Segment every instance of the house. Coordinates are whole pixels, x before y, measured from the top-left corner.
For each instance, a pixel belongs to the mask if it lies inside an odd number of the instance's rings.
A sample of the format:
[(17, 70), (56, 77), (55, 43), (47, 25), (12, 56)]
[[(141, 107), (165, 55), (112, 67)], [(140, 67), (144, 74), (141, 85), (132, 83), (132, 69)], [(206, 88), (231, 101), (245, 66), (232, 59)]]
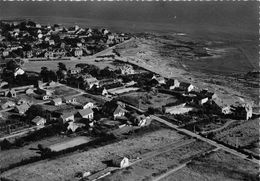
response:
[(15, 105), (15, 102), (7, 100), (6, 101), (2, 102), (4, 101), (1, 102), (1, 107), (3, 110), (8, 108), (15, 107), (16, 103)]
[(44, 94), (40, 96), (42, 100), (47, 100), (51, 97), (48, 95), (44, 95)]
[(113, 116), (114, 119), (116, 119), (116, 118), (124, 116), (126, 112), (126, 110), (120, 105), (115, 101), (111, 100), (113, 101), (106, 102), (103, 107), (102, 109), (104, 113), (108, 115)]
[(79, 57), (83, 55), (83, 50), (79, 48), (75, 48), (77, 49), (74, 49), (74, 55), (75, 57)]
[(17, 105), (14, 109), (14, 111), (22, 115), (26, 113), (25, 112), (30, 108), (30, 105), (27, 103), (19, 105)]
[(94, 107), (94, 104), (92, 102), (89, 102), (85, 103), (82, 107), (83, 109), (92, 108)]
[(113, 160), (112, 158), (112, 162), (113, 166), (117, 167), (122, 168), (128, 167), (130, 164), (129, 159), (126, 157), (120, 157), (119, 156), (115, 157)]
[(152, 80), (156, 80), (159, 84), (166, 84), (165, 78), (160, 76), (158, 77), (154, 75), (152, 78)]
[(8, 85), (8, 82), (4, 81), (1, 81), (0, 84), (0, 88), (1, 88)]
[(71, 96), (66, 96), (68, 97), (63, 97), (63, 102), (68, 103), (66, 104), (71, 103), (76, 103), (77, 101), (77, 99), (76, 98)]
[(81, 72), (81, 69), (79, 68), (75, 68), (73, 69), (69, 69), (68, 72), (69, 74), (73, 75), (77, 74)]
[(55, 106), (58, 106), (62, 104), (62, 99), (60, 98), (56, 98), (52, 100), (51, 99), (51, 104)]
[(44, 57), (47, 58), (54, 58), (54, 53), (51, 51), (47, 51), (44, 53)]
[(166, 84), (169, 89), (172, 90), (179, 87), (180, 86), (180, 82), (176, 79), (169, 79)]
[(249, 120), (252, 116), (252, 106), (249, 104), (244, 104), (246, 105), (238, 106), (232, 106), (231, 109), (233, 115), (236, 119), (240, 119)]
[(94, 111), (93, 113), (92, 109), (88, 108), (87, 109), (83, 109), (79, 111), (78, 112), (75, 116), (75, 117), (80, 118), (93, 119), (94, 115)]
[(94, 94), (98, 95), (107, 96), (108, 94), (108, 92), (106, 88), (102, 87), (98, 87), (95, 85), (93, 86), (92, 87), (90, 91)]
[(67, 128), (67, 130), (72, 130), (70, 131), (75, 132), (77, 129), (85, 126), (85, 124), (81, 123), (69, 122), (69, 124)]
[(51, 80), (48, 84), (47, 82), (47, 86), (51, 87), (56, 86), (56, 82), (52, 81)]
[(14, 73), (14, 77), (16, 77), (18, 75), (22, 75), (26, 72), (24, 70), (19, 67), (15, 69)]
[(126, 75), (135, 74), (135, 70), (134, 70), (132, 65), (130, 65), (126, 64), (126, 65), (119, 66), (117, 67), (120, 72), (122, 75)]
[(192, 84), (184, 82), (181, 82), (179, 86), (180, 89), (187, 92), (190, 92), (195, 88)]
[(85, 85), (86, 89), (91, 89), (94, 85), (99, 86), (99, 81), (94, 77), (90, 77), (88, 78), (87, 78), (83, 81), (85, 81)]
[(131, 118), (134, 124), (140, 127), (142, 127), (150, 124), (151, 120), (152, 119), (148, 116), (146, 116), (143, 114), (140, 115), (136, 114), (131, 116), (133, 117)]
[(43, 125), (46, 123), (46, 119), (42, 117), (38, 116), (36, 116), (31, 122), (36, 125), (38, 126)]
[(13, 89), (12, 89), (8, 91), (7, 90), (6, 95), (8, 97), (16, 97), (16, 91)]
[(46, 95), (51, 96), (53, 92), (53, 90), (43, 89), (45, 88), (38, 87), (37, 89), (37, 93), (44, 95)]
[(64, 123), (70, 121), (74, 121), (74, 113), (72, 112), (65, 112), (61, 113), (61, 114), (59, 119)]
[(29, 58), (33, 57), (33, 52), (31, 51), (27, 51), (26, 53), (26, 57)]
[(2, 52), (3, 57), (5, 57), (9, 56), (9, 52), (10, 51), (6, 50)]
[(49, 40), (49, 45), (55, 45), (55, 41), (53, 40)]
[(205, 98), (202, 98), (198, 100), (198, 104), (201, 105), (206, 104), (204, 103), (208, 102), (209, 98), (208, 100), (208, 97), (203, 97)]

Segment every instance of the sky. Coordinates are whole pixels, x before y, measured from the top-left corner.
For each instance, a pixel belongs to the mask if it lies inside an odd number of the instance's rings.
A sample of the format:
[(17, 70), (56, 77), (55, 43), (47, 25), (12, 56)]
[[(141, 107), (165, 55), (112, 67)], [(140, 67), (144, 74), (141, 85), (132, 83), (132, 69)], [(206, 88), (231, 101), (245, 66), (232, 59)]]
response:
[[(96, 20), (97, 24), (99, 22), (125, 21), (142, 23), (147, 23), (154, 24), (152, 23), (173, 25), (175, 24), (180, 25), (207, 26), (222, 28), (229, 27), (233, 29), (240, 29), (244, 31), (258, 31), (258, 12), (259, 2), (238, 2), (240, 1), (232, 2), (225, 1), (223, 2), (189, 2), (185, 1), (179, 2), (131, 2), (127, 1), (123, 2), (62, 2), (50, 2), (52, 1), (38, 2), (27, 1), (21, 2), (11, 2), (7, 1), (5, 2), (0, 2), (0, 18), (2, 19), (12, 17), (44, 17), (51, 22), (63, 18), (76, 18)], [(134, 25), (130, 23), (123, 26), (132, 26)]]

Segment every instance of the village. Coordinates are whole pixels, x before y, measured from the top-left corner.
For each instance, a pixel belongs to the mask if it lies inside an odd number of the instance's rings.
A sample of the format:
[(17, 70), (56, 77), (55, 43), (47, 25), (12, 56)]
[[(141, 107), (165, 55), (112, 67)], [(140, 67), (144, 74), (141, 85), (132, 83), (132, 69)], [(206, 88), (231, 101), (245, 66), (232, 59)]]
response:
[[(179, 128), (188, 130), (197, 135), (211, 139), (212, 132), (220, 130), (230, 123), (239, 120), (249, 120), (257, 116), (253, 114), (251, 105), (225, 105), (215, 92), (211, 92), (206, 89), (201, 89), (189, 83), (170, 78), (166, 78), (153, 72), (120, 59), (120, 55), (114, 54), (109, 54), (99, 57), (97, 61), (110, 61), (112, 66), (103, 68), (87, 63), (79, 63), (74, 67), (69, 67), (64, 63), (62, 63), (62, 59), (70, 56), (79, 57), (91, 55), (130, 38), (124, 34), (114, 34), (105, 29), (99, 31), (91, 29), (84, 29), (77, 26), (68, 29), (55, 25), (51, 27), (29, 22), (22, 22), (18, 25), (1, 22), (2, 29), (1, 33), (5, 39), (1, 44), (0, 51), (7, 63), (2, 63), (0, 89), (0, 147), (2, 151), (17, 148), (21, 148), (31, 143), (57, 135), (63, 135), (62, 141), (54, 144), (37, 144), (40, 159), (43, 159), (69, 153), (93, 144), (112, 139), (122, 139), (141, 131), (152, 129), (158, 120), (167, 121)], [(23, 58), (34, 60), (57, 59), (57, 71), (41, 66), (41, 73), (23, 70)], [(128, 167), (130, 160), (126, 157), (121, 157), (112, 161), (113, 165), (120, 168)], [(95, 180), (100, 174), (95, 177), (88, 171), (78, 177), (83, 178), (90, 177)], [(231, 145), (231, 149), (237, 149), (238, 145)], [(23, 39), (30, 40), (30, 42), (24, 42)], [(7, 168), (0, 168), (3, 172)], [(17, 44), (13, 42), (21, 42)], [(250, 154), (256, 158), (257, 156)]]

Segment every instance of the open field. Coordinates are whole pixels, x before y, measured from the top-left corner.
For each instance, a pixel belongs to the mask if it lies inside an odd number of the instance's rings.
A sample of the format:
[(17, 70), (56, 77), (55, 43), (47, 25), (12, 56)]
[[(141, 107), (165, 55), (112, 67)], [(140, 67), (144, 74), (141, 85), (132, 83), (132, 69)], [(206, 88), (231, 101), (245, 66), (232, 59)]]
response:
[(177, 167), (183, 163), (188, 161), (194, 157), (198, 156), (214, 148), (206, 143), (199, 141), (189, 142), (187, 140), (182, 142), (183, 144), (179, 146), (177, 145), (170, 150), (162, 153), (156, 156), (140, 162), (136, 164), (132, 165), (128, 168), (116, 171), (109, 176), (100, 180), (107, 181), (112, 181), (116, 180), (120, 181), (133, 180), (153, 180), (158, 176), (168, 171), (173, 168)]
[(0, 151), (0, 162), (1, 162), (0, 166), (0, 170), (12, 165), (20, 162), (23, 160), (25, 160), (34, 157), (40, 157), (39, 153), (37, 153), (38, 151), (38, 147), (37, 149), (38, 144), (41, 144), (46, 146), (61, 142), (69, 139), (72, 139), (65, 136), (54, 136), (49, 138), (34, 142), (25, 146), (21, 148), (5, 150)]
[(49, 89), (47, 90), (51, 90), (53, 91), (53, 95), (51, 96), (56, 97), (63, 97), (76, 95), (77, 94), (81, 92), (79, 92), (74, 89), (67, 86), (61, 85), (58, 86), (52, 87), (47, 88)]
[(216, 181), (221, 180), (236, 181), (240, 180), (255, 181), (259, 180), (258, 173), (259, 175), (259, 165), (251, 163), (233, 155), (227, 153), (223, 151), (219, 151), (210, 154), (205, 157), (201, 157), (195, 160), (190, 163), (188, 163), (186, 167), (168, 176), (160, 181), (180, 181), (178, 180), (187, 181)]
[(117, 155), (122, 156), (126, 156), (131, 159), (136, 158), (141, 155), (168, 144), (172, 144), (176, 142), (186, 138), (185, 136), (181, 135), (170, 129), (163, 128), (161, 127), (152, 132), (148, 132), (139, 136), (134, 136), (127, 139), (122, 140), (118, 142), (96, 148), (91, 149), (87, 151), (77, 152), (63, 156), (57, 157), (54, 159), (46, 160), (42, 161), (32, 164), (13, 169), (3, 173), (1, 176), (11, 179), (26, 180), (33, 180), (37, 179), (38, 181), (42, 180), (46, 181), (51, 180), (51, 181), (60, 180), (73, 180), (75, 173), (80, 171), (83, 172), (88, 171), (93, 172), (101, 170), (106, 168), (107, 166), (105, 162), (112, 159)]
[(167, 94), (159, 93), (155, 94), (143, 92), (130, 92), (132, 93), (127, 93), (120, 96), (118, 97), (121, 99), (143, 110), (147, 110), (149, 108), (147, 107), (152, 107), (161, 109), (162, 107), (163, 106), (167, 104), (176, 102), (177, 100), (174, 96)]
[(246, 121), (237, 121), (232, 124), (225, 129), (220, 132), (215, 133), (213, 139), (217, 140), (229, 145), (234, 146), (243, 147), (241, 148), (246, 147), (257, 142), (259, 142), (259, 135), (260, 137), (259, 128), (259, 119), (257, 118), (258, 119), (254, 119)]

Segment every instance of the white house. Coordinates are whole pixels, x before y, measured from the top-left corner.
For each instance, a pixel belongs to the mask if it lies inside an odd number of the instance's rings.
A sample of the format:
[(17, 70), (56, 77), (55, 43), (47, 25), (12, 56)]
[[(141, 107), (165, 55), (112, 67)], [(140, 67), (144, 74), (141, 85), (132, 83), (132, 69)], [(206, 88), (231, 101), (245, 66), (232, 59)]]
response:
[(94, 106), (94, 104), (92, 102), (88, 102), (84, 104), (82, 108), (85, 109), (89, 108), (93, 108)]
[(40, 125), (44, 125), (46, 123), (46, 119), (39, 116), (36, 116), (32, 121), (32, 123), (38, 126)]
[(78, 112), (76, 115), (76, 117), (89, 119), (93, 119), (94, 115), (94, 111), (93, 113), (92, 109), (88, 108), (87, 109), (83, 109), (79, 111)]
[(195, 88), (192, 84), (184, 82), (181, 82), (179, 88), (185, 91), (190, 92)]
[(26, 72), (24, 70), (20, 68), (16, 68), (14, 72), (14, 76), (16, 77), (18, 75), (22, 75)]

